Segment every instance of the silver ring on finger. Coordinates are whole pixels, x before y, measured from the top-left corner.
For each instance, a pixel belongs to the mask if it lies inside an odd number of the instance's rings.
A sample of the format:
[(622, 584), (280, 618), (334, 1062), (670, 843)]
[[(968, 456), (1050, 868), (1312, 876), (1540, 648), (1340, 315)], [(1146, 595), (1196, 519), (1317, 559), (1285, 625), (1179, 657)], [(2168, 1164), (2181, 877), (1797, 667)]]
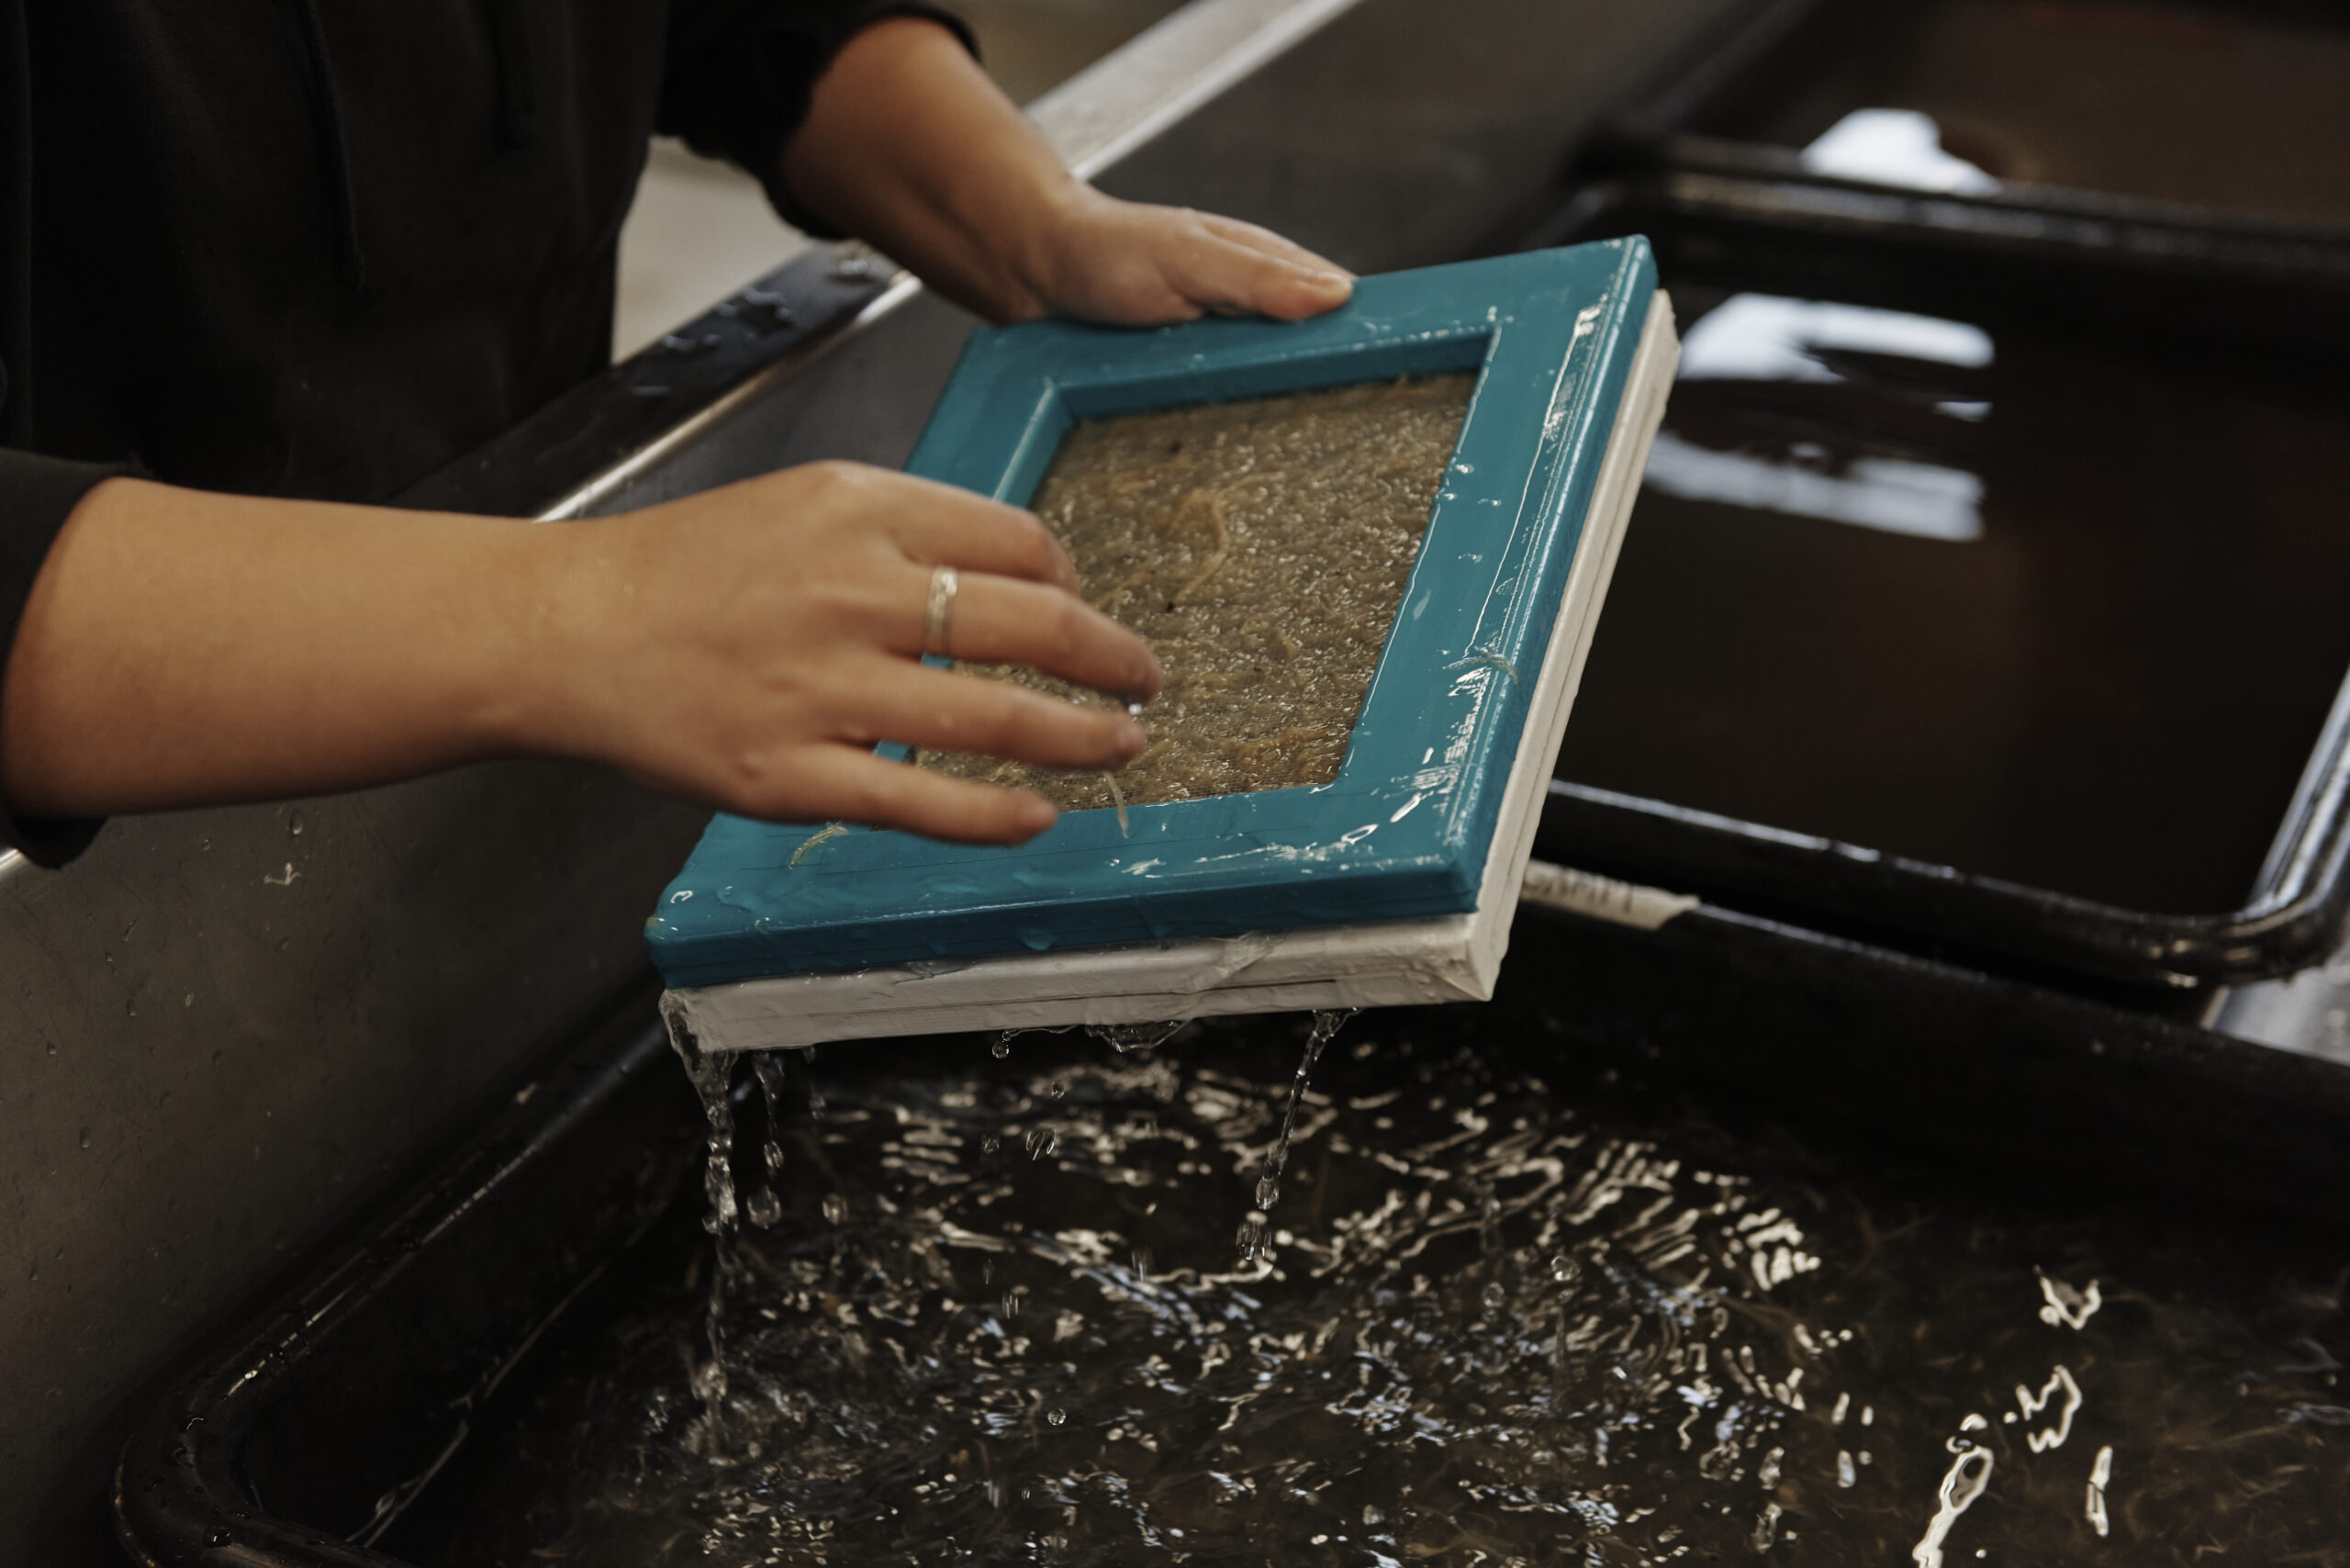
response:
[(947, 657), (949, 627), (959, 584), (959, 576), (955, 568), (941, 566), (934, 568), (930, 577), (923, 652), (925, 656)]

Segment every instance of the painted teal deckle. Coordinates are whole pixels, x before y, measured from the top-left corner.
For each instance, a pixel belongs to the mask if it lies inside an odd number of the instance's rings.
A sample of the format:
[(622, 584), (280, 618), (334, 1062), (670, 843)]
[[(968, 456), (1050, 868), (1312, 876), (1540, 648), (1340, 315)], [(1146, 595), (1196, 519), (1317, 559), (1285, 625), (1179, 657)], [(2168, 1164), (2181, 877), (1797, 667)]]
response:
[(1147, 331), (1046, 322), (975, 332), (908, 466), (909, 471), (1024, 505), (1070, 423), (1088, 417), (1326, 387), (1410, 374), (1482, 370), (1456, 450), (1337, 779), (1327, 785), (1134, 807), (1068, 813), (1046, 834), (1016, 849), (949, 846), (894, 831), (834, 831), (717, 817), (647, 924), (653, 958), (672, 988), (759, 977), (1136, 941), (1443, 915), (1473, 908), (1507, 775), (1656, 281), (1647, 243), (1636, 238), (1364, 279), (1345, 308), (1304, 324), (1216, 319)]

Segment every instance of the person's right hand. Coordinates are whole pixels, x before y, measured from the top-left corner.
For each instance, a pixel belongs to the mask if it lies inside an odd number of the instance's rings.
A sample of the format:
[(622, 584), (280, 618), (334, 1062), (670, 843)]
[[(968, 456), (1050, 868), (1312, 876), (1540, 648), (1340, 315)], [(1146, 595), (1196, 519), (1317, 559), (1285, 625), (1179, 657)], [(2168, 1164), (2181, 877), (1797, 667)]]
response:
[(1085, 708), (1020, 687), (921, 664), (934, 566), (960, 572), (946, 642), (955, 658), (1025, 665), (1125, 699), (1147, 700), (1159, 689), (1160, 668), (1145, 642), (1079, 600), (1070, 562), (1034, 515), (948, 487), (849, 464), (817, 464), (778, 473), (641, 512), (544, 530), (560, 538), (564, 564), (524, 749), (599, 758), (654, 786), (739, 813), (775, 821), (850, 821), (972, 843), (1019, 843), (1052, 825), (1056, 812), (1040, 796), (882, 761), (869, 748), (883, 740), (1069, 767), (1118, 767), (1147, 745), (1142, 728), (1118, 709)]
[(767, 820), (852, 821), (969, 842), (1017, 843), (1050, 826), (1056, 813), (1040, 797), (881, 761), (868, 748), (886, 740), (1079, 768), (1121, 766), (1146, 744), (1128, 716), (920, 664), (934, 565), (963, 573), (946, 644), (957, 657), (1027, 664), (1086, 687), (1141, 700), (1157, 694), (1160, 671), (1146, 644), (1079, 601), (1070, 564), (1034, 516), (957, 490), (853, 465), (822, 464), (782, 472), (630, 515), (560, 525), (208, 494), (128, 478), (102, 482), (74, 510), (38, 575), (6, 665), (0, 729), (0, 790), (24, 816), (77, 817), (277, 799), (365, 787), (484, 758), (537, 754), (598, 760), (688, 798)]

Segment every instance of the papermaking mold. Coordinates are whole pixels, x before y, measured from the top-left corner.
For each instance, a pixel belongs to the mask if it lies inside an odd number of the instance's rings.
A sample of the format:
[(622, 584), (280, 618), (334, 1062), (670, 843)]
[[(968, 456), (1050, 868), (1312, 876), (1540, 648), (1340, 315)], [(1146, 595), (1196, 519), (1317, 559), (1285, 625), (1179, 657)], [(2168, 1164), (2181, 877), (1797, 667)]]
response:
[[(1524, 859), (1538, 801), (1633, 485), (1670, 376), (1673, 336), (1647, 243), (1637, 238), (1363, 279), (1348, 307), (1304, 324), (1217, 319), (1142, 332), (1048, 321), (975, 333), (909, 465), (909, 471), (1017, 504), (1029, 498), (1068, 429), (1078, 420), (1442, 372), (1478, 371), (1476, 392), (1337, 778), (1332, 784), (1140, 806), (1072, 812), (1035, 841), (1016, 848), (955, 846), (897, 832), (715, 820), (647, 925), (654, 958), (672, 989), (864, 971), (899, 980), (1007, 955), (1024, 958), (1136, 944), (1115, 961), (1127, 970), (1198, 959), (1185, 939), (1435, 921), (1507, 910)], [(1497, 842), (1515, 866), (1489, 865)]]

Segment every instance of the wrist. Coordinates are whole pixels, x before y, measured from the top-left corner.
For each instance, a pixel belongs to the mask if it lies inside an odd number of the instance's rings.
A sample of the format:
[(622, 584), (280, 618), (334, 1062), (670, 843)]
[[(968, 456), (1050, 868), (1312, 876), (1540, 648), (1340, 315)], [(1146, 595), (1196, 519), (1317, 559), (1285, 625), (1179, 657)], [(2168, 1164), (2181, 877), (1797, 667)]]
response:
[(614, 639), (624, 633), (624, 573), (614, 564), (610, 521), (521, 524), (498, 543), (493, 570), (501, 588), (497, 612), (483, 619), (484, 642), (465, 666), (463, 703), (476, 746), (484, 756), (539, 755), (577, 757), (596, 755), (599, 721), (594, 697), (608, 683), (600, 674)]
[(1079, 237), (1084, 227), (1115, 201), (1058, 168), (1034, 179), (995, 232), (1011, 237), (1002, 256), (1004, 267), (1022, 297), (1024, 309), (1012, 315), (1053, 315), (1070, 296), (1073, 272), (1083, 264)]

